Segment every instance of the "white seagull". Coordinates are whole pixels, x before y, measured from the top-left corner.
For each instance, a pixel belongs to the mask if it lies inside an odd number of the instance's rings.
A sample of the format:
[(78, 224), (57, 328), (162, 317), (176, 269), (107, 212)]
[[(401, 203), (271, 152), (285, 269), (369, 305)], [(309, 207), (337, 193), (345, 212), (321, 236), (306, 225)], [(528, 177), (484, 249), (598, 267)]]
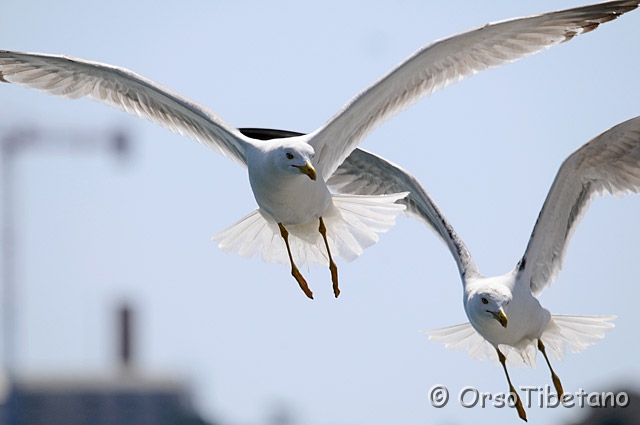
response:
[[(470, 323), (429, 331), (430, 339), (443, 343), (451, 350), (468, 350), (471, 357), (498, 360), (504, 369), (520, 417), (526, 421), (526, 414), (507, 372), (506, 361), (535, 365), (536, 350), (541, 351), (551, 371), (552, 380), (559, 398), (563, 395), (562, 386), (547, 357), (546, 347), (559, 359), (563, 357), (566, 345), (574, 352), (579, 352), (600, 340), (613, 325), (610, 321), (616, 316), (583, 316), (550, 314), (537, 300), (539, 293), (555, 279), (560, 269), (570, 239), (583, 215), (596, 195), (612, 194), (619, 196), (640, 191), (640, 116), (617, 125), (593, 139), (574, 152), (564, 161), (557, 174), (541, 210), (524, 254), (513, 270), (501, 276), (485, 277), (478, 270), (467, 248), (436, 204), (417, 180), (409, 173), (381, 158), (360, 149), (354, 150), (328, 181), (329, 187), (337, 192), (364, 195), (378, 195), (403, 191), (411, 192), (406, 198), (398, 201), (407, 206), (406, 213), (428, 225), (449, 248), (456, 262), (463, 285), (463, 305)], [(247, 134), (256, 135), (256, 129)]]
[(315, 132), (294, 138), (266, 142), (246, 137), (210, 110), (141, 76), (126, 69), (73, 57), (0, 50), (0, 81), (23, 85), (51, 94), (74, 99), (87, 97), (151, 121), (202, 143), (246, 167), (258, 209), (214, 237), (222, 249), (249, 256), (260, 252), (266, 262), (290, 262), (291, 272), (306, 295), (312, 299), (312, 294), (295, 261), (329, 264), (335, 297), (339, 295), (337, 268), (331, 254), (347, 260), (355, 259), (368, 246), (378, 241), (376, 232), (390, 230), (403, 206), (394, 202), (407, 195), (401, 192), (380, 196), (361, 196), (331, 195), (326, 183), (341, 163), (377, 125), (426, 96), (477, 72), (513, 61), (569, 40), (636, 8), (640, 0), (619, 0), (489, 24), (432, 43), (420, 49), (382, 78), (351, 99), (339, 112)]

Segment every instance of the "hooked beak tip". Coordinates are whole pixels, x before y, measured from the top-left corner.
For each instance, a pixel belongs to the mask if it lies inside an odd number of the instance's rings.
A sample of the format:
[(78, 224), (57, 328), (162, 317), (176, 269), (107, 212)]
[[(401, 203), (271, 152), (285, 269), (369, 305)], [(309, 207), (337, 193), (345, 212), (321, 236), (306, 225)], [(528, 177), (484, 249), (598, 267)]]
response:
[(317, 173), (314, 167), (311, 165), (309, 161), (307, 161), (304, 166), (298, 166), (299, 170), (304, 174), (308, 176), (310, 179), (315, 181), (317, 177)]
[(508, 322), (508, 318), (501, 306), (498, 312), (491, 312), (491, 313), (496, 320), (500, 323), (503, 328), (507, 328)]

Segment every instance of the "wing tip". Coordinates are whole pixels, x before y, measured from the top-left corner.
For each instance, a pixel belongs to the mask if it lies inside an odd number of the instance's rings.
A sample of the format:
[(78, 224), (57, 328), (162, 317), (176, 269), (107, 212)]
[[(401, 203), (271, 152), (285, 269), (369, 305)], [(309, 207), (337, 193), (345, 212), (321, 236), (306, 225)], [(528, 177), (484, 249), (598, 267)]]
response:
[(575, 37), (581, 34), (585, 34), (594, 30), (602, 24), (615, 20), (626, 13), (638, 8), (638, 4), (637, 0), (633, 0), (630, 4), (611, 11), (609, 13), (594, 20), (588, 20), (578, 29), (570, 29), (565, 32), (563, 43), (571, 40)]
[(564, 35), (565, 35), (563, 42), (569, 41), (578, 35), (587, 33), (592, 31), (599, 27), (602, 24), (616, 19), (626, 13), (638, 8), (640, 2), (637, 0), (630, 0), (623, 3), (614, 8), (610, 9), (608, 8), (609, 4), (607, 2), (593, 5), (595, 7), (605, 7), (603, 15), (596, 18), (586, 19), (583, 25), (578, 29), (571, 29), (566, 31)]

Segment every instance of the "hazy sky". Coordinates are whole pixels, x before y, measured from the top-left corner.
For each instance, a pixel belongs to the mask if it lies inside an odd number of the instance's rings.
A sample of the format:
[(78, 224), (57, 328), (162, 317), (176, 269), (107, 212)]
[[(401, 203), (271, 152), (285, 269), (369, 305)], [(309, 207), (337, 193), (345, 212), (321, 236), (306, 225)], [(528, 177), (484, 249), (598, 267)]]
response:
[[(328, 270), (320, 266), (303, 271), (317, 299), (307, 300), (285, 267), (222, 252), (209, 238), (256, 208), (244, 169), (191, 140), (88, 100), (73, 102), (8, 85), (0, 85), (0, 138), (17, 126), (102, 132), (118, 126), (130, 132), (135, 147), (125, 163), (105, 155), (68, 154), (41, 149), (25, 152), (16, 164), (18, 259), (17, 373), (24, 375), (102, 375), (115, 371), (114, 310), (123, 299), (136, 305), (136, 363), (141, 374), (181, 376), (191, 384), (198, 409), (209, 418), (233, 425), (263, 424), (282, 405), (300, 425), (357, 425), (483, 423), (517, 420), (514, 409), (462, 408), (453, 400), (441, 410), (431, 406), (427, 396), (434, 384), (446, 384), (454, 397), (467, 384), (489, 393), (508, 390), (501, 368), (430, 341), (420, 330), (466, 322), (456, 266), (443, 244), (426, 227), (403, 217), (354, 263), (338, 262), (342, 295), (334, 300)], [(25, 1), (4, 2), (0, 16), (0, 48), (71, 55), (127, 67), (211, 108), (230, 124), (313, 131), (353, 96), (424, 44), (486, 22), (586, 4), (575, 0), (455, 2), (402, 1), (243, 2), (191, 1), (187, 2), (117, 1)], [(635, 11), (570, 42), (508, 66), (484, 72), (432, 96), (387, 122), (362, 143), (363, 147), (386, 157), (414, 173), (425, 185), (466, 242), (484, 275), (501, 274), (512, 268), (522, 254), (545, 196), (562, 159), (588, 140), (617, 123), (640, 114), (640, 11)], [(573, 314), (617, 314), (616, 327), (597, 345), (553, 363), (566, 391), (601, 391), (640, 381), (640, 367), (637, 363), (639, 310), (633, 302), (640, 294), (636, 271), (640, 249), (640, 196), (597, 198), (574, 235), (557, 282), (543, 292), (540, 300), (551, 312)], [(528, 408), (530, 423), (567, 423), (581, 419), (584, 409), (544, 409)], [(552, 382), (541, 357), (537, 369), (511, 369), (514, 385), (543, 386)]]

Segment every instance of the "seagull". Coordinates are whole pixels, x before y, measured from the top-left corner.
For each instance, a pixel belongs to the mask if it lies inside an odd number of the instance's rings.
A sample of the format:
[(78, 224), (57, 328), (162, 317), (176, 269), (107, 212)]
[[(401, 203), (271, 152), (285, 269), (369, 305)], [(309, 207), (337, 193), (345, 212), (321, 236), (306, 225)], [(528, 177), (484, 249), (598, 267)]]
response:
[[(519, 417), (526, 421), (526, 413), (509, 377), (505, 362), (534, 365), (537, 349), (541, 352), (551, 372), (552, 381), (560, 400), (564, 393), (562, 385), (547, 356), (547, 347), (559, 359), (563, 358), (565, 347), (576, 353), (599, 341), (614, 326), (611, 322), (616, 316), (585, 316), (552, 314), (540, 304), (537, 298), (541, 291), (555, 280), (562, 264), (570, 239), (595, 195), (611, 194), (617, 196), (640, 192), (640, 116), (619, 124), (599, 135), (571, 154), (561, 165), (540, 212), (524, 254), (513, 270), (501, 276), (485, 277), (480, 273), (464, 243), (438, 206), (415, 177), (395, 164), (360, 148), (355, 148), (328, 180), (329, 187), (337, 193), (361, 195), (378, 195), (407, 191), (410, 195), (397, 201), (406, 206), (406, 214), (426, 224), (448, 247), (457, 265), (463, 286), (463, 304), (469, 323), (428, 331), (432, 340), (444, 343), (448, 349), (468, 350), (471, 356), (479, 359), (488, 358), (499, 361), (505, 373)], [(284, 137), (298, 133), (277, 130), (241, 129), (246, 134), (255, 138)]]
[(376, 126), (430, 94), (485, 69), (502, 65), (572, 39), (636, 8), (640, 0), (618, 0), (488, 24), (436, 41), (421, 48), (380, 79), (355, 96), (319, 129), (306, 135), (265, 142), (248, 137), (203, 106), (127, 69), (68, 56), (0, 50), (0, 81), (26, 86), (50, 94), (75, 99), (86, 97), (151, 121), (179, 134), (190, 137), (247, 168), (250, 183), (258, 209), (213, 237), (222, 249), (248, 257), (260, 253), (264, 261), (290, 263), (292, 275), (308, 298), (314, 297), (295, 262), (329, 264), (335, 298), (340, 294), (337, 268), (333, 256), (349, 261), (358, 257), (364, 249), (378, 241), (377, 233), (390, 230), (405, 204), (395, 202), (408, 195), (403, 192), (371, 196), (331, 194), (326, 183), (343, 161)]

